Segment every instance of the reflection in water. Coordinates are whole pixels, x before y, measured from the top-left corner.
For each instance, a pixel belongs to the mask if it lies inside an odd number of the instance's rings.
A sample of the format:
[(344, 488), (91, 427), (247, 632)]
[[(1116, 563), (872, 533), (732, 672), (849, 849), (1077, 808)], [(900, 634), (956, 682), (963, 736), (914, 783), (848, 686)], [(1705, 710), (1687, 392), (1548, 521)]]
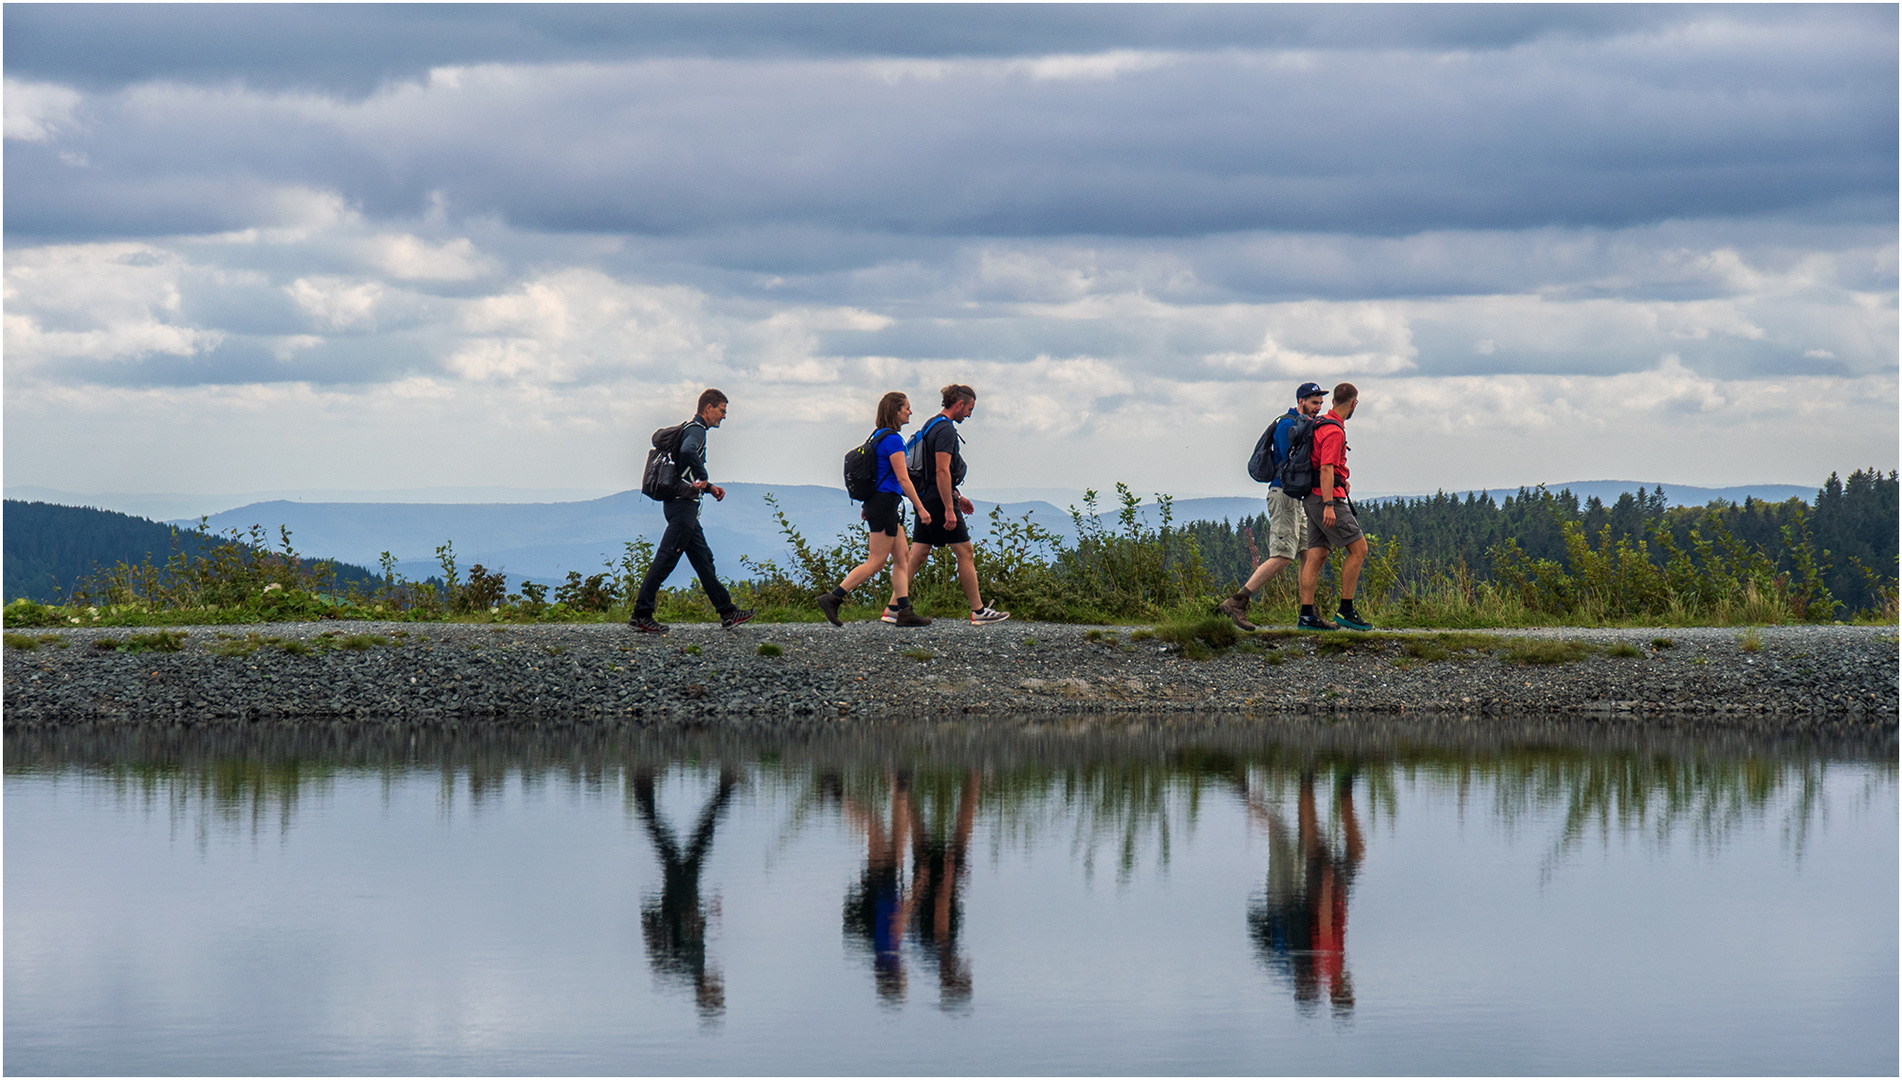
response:
[[(912, 771), (900, 768), (888, 774), (889, 812), (883, 817), (863, 800), (847, 794), (837, 773), (827, 773), (821, 780), (821, 793), (839, 800), (844, 818), (865, 837), (868, 852), (860, 880), (847, 893), (842, 916), (846, 933), (871, 951), (876, 991), (881, 1001), (895, 1006), (905, 1001), (907, 986), (903, 949), (908, 931), (918, 952), (939, 977), (939, 1008), (956, 1011), (968, 1007), (973, 992), (970, 962), (959, 952), (958, 933), (962, 915), (961, 890), (968, 876), (967, 859), (982, 782), (976, 769), (966, 771), (958, 794), (950, 836), (946, 838), (942, 814), (933, 822), (926, 821), (926, 794), (914, 792)], [(905, 874), (908, 851), (911, 871)]]
[[(878, 1002), (894, 1007), (907, 1000), (908, 963), (936, 977), (939, 1008), (963, 1013), (973, 1000), (973, 963), (962, 935), (973, 835), (981, 820), (990, 845), (1032, 850), (1069, 828), (1086, 884), (1099, 839), (1115, 848), (1119, 888), (1147, 857), (1166, 869), (1175, 836), (1192, 835), (1207, 792), (1229, 792), (1268, 839), (1266, 882), (1248, 901), (1245, 929), (1255, 954), (1303, 1011), (1351, 1015), (1356, 999), (1345, 947), (1352, 893), (1365, 853), (1362, 815), (1394, 814), (1396, 787), (1423, 780), (1457, 793), (1464, 814), (1470, 792), (1490, 799), (1492, 818), (1509, 834), (1528, 827), (1551, 831), (1541, 885), (1594, 834), (1665, 845), (1675, 836), (1714, 849), (1743, 824), (1777, 811), (1796, 859), (1813, 821), (1824, 820), (1823, 777), (1836, 761), (1873, 765), (1867, 800), (1893, 799), (1895, 732), (1809, 740), (1547, 723), (1438, 726), (1372, 718), (1330, 722), (1077, 720), (831, 726), (789, 730), (627, 728), (517, 729), (492, 724), (226, 728), (73, 727), (6, 731), (6, 775), (71, 776), (180, 819), (196, 813), (199, 831), (275, 822), (288, 833), (295, 806), (329, 798), (344, 774), (380, 775), (387, 786), (427, 769), (440, 773), (445, 799), (465, 784), (472, 809), (504, 811), (512, 775), (526, 788), (564, 779), (577, 790), (624, 792), (660, 860), (661, 886), (640, 905), (646, 959), (660, 983), (691, 992), (702, 1022), (717, 1022), (727, 1009), (723, 972), (708, 957), (708, 921), (718, 910), (701, 897), (701, 879), (717, 830), (742, 781), (773, 793), (793, 793), (793, 819), (822, 808), (864, 843), (864, 864), (842, 903), (845, 938), (868, 954)], [(717, 768), (717, 783), (683, 841), (658, 808), (659, 779), (693, 762)]]
[(718, 970), (709, 970), (706, 945), (708, 913), (700, 898), (700, 876), (719, 819), (727, 808), (739, 781), (732, 769), (721, 770), (715, 793), (703, 809), (684, 851), (657, 811), (654, 769), (638, 767), (633, 778), (634, 803), (662, 864), (663, 882), (660, 892), (643, 900), (641, 919), (650, 965), (661, 979), (690, 986), (702, 1020), (715, 1021), (725, 1012), (724, 984)]
[(1336, 822), (1341, 839), (1338, 846), (1329, 840), (1335, 829), (1323, 829), (1317, 812), (1314, 773), (1305, 770), (1299, 777), (1295, 831), (1291, 834), (1279, 810), (1255, 795), (1244, 795), (1250, 817), (1267, 828), (1270, 848), (1267, 882), (1263, 893), (1251, 902), (1248, 914), (1249, 933), (1261, 958), (1272, 972), (1291, 983), (1296, 1001), (1308, 1010), (1317, 1006), (1323, 986), (1336, 1015), (1346, 1015), (1355, 1004), (1352, 983), (1346, 960), (1346, 932), (1351, 886), (1364, 854), (1364, 844), (1353, 802), (1354, 774), (1346, 772), (1336, 783)]

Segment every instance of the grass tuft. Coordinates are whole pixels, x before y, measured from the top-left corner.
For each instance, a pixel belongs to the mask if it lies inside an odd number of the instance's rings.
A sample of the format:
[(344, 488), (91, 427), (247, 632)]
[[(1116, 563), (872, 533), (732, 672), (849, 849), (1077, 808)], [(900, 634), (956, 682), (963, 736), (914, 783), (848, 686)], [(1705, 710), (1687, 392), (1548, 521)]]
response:
[(1581, 642), (1546, 638), (1520, 638), (1509, 643), (1504, 652), (1504, 658), (1507, 662), (1528, 665), (1552, 665), (1579, 661), (1592, 651), (1591, 647)]
[(1757, 628), (1747, 629), (1741, 636), (1739, 642), (1741, 649), (1748, 653), (1756, 653), (1762, 650), (1764, 643), (1763, 635)]
[(3, 635), (4, 647), (14, 649), (29, 651), (37, 650), (40, 646), (40, 639), (24, 634), (8, 632)]
[(1672, 638), (1666, 637), (1657, 637), (1652, 639), (1650, 643), (1653, 649), (1658, 650), (1668, 650), (1676, 647), (1676, 643)]
[(1643, 656), (1643, 650), (1628, 641), (1618, 641), (1607, 649), (1607, 655), (1617, 658), (1636, 658)]
[(900, 655), (921, 663), (928, 661), (934, 658), (934, 654), (923, 648), (912, 648), (901, 651)]
[(758, 645), (756, 650), (756, 654), (763, 657), (781, 657), (784, 653), (784, 648), (776, 643), (766, 642)]

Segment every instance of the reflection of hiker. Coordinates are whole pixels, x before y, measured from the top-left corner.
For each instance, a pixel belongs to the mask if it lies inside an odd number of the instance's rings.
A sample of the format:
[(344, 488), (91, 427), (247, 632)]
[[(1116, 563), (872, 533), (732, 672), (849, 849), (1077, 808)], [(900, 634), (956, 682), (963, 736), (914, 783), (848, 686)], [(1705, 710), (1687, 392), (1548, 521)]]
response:
[(702, 492), (711, 493), (717, 502), (723, 500), (726, 490), (710, 481), (705, 459), (706, 431), (720, 426), (727, 413), (728, 399), (720, 390), (709, 388), (700, 395), (695, 416), (683, 427), (675, 454), (681, 484), (688, 486), (687, 494), (663, 501), (663, 511), (667, 525), (639, 591), (628, 625), (643, 633), (666, 633), (668, 628), (654, 619), (658, 591), (685, 553), (725, 629), (731, 629), (753, 618), (753, 610), (738, 608), (717, 576), (712, 555), (698, 519)]
[(942, 411), (928, 420), (908, 446), (908, 461), (924, 507), (929, 508), (936, 520), (921, 519), (914, 527), (907, 574), (915, 580), (934, 547), (949, 546), (956, 558), (960, 583), (970, 606), (972, 624), (1000, 623), (1010, 615), (989, 607), (981, 598), (967, 516), (975, 506), (957, 490), (966, 474), (956, 427), (974, 414), (977, 394), (968, 385), (954, 384), (941, 388)]
[(931, 620), (914, 612), (909, 597), (909, 556), (901, 497), (909, 498), (922, 525), (928, 525), (934, 518), (916, 490), (907, 465), (904, 441), (898, 433), (911, 419), (911, 407), (905, 394), (894, 391), (883, 395), (876, 412), (875, 488), (864, 500), (863, 516), (869, 529), (867, 558), (829, 592), (816, 597), (816, 602), (831, 625), (842, 626), (837, 613), (852, 589), (869, 580), (890, 561), (894, 597), (881, 618), (886, 622), (911, 627), (929, 625)]
[(641, 918), (650, 964), (659, 977), (691, 986), (702, 1019), (716, 1020), (724, 1011), (724, 983), (718, 970), (708, 971), (706, 951), (706, 912), (699, 895), (699, 881), (705, 857), (711, 845), (716, 824), (729, 803), (739, 780), (731, 771), (722, 770), (714, 796), (703, 810), (684, 852), (657, 813), (654, 776), (652, 771), (637, 771), (634, 786), (637, 812), (647, 829), (662, 865), (663, 883), (659, 896), (649, 896), (643, 903)]
[[(968, 1004), (973, 990), (970, 964), (957, 949), (962, 917), (961, 894), (980, 787), (978, 775), (971, 771), (963, 783), (951, 839), (933, 838), (911, 789), (909, 774), (901, 772), (893, 777), (889, 822), (851, 798), (842, 799), (845, 817), (867, 837), (867, 860), (859, 882), (847, 893), (843, 912), (845, 932), (871, 946), (876, 992), (885, 1003), (895, 1005), (906, 1000), (907, 981), (902, 950), (906, 932), (938, 975), (940, 1007), (950, 1009)], [(908, 848), (912, 860), (908, 878), (904, 866)]]
[(1298, 560), (1307, 547), (1307, 527), (1302, 501), (1304, 493), (1284, 491), (1280, 467), (1288, 458), (1291, 438), (1298, 418), (1318, 416), (1324, 403), (1325, 391), (1318, 383), (1306, 382), (1299, 386), (1296, 394), (1297, 406), (1275, 420), (1271, 427), (1266, 467), (1274, 473), (1266, 499), (1269, 525), (1268, 558), (1256, 567), (1242, 589), (1218, 605), (1242, 630), (1254, 631), (1257, 627), (1247, 619), (1249, 605), (1268, 580)]
[(1355, 1005), (1352, 985), (1345, 961), (1345, 936), (1351, 887), (1365, 851), (1352, 799), (1352, 774), (1338, 784), (1338, 805), (1343, 837), (1341, 850), (1332, 850), (1323, 835), (1316, 810), (1313, 774), (1305, 772), (1300, 778), (1296, 834), (1291, 838), (1281, 815), (1251, 800), (1250, 815), (1266, 819), (1270, 841), (1270, 859), (1266, 888), (1260, 900), (1249, 907), (1248, 920), (1250, 934), (1264, 963), (1275, 973), (1292, 981), (1295, 1001), (1310, 1009), (1318, 1002), (1324, 986), (1334, 1011), (1344, 1013)]
[[(1303, 501), (1308, 524), (1307, 547), (1299, 579), (1301, 609), (1297, 627), (1305, 629), (1334, 630), (1342, 627), (1362, 631), (1372, 630), (1355, 609), (1354, 594), (1368, 547), (1350, 501), (1344, 425), (1357, 408), (1357, 387), (1345, 381), (1334, 387), (1331, 410), (1317, 421), (1312, 434), (1311, 462), (1317, 476), (1312, 490)], [(1314, 601), (1320, 575), (1331, 550), (1344, 550), (1346, 554), (1340, 573), (1340, 598), (1338, 612), (1333, 622), (1317, 615)]]

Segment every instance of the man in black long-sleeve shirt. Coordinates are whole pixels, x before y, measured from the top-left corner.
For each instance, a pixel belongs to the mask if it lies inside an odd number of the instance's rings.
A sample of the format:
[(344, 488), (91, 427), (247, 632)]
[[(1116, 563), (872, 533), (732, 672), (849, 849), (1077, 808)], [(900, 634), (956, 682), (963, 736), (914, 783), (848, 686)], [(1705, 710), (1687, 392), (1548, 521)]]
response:
[(662, 503), (667, 526), (639, 592), (629, 625), (638, 632), (665, 633), (668, 628), (654, 619), (658, 591), (684, 553), (695, 570), (725, 629), (731, 629), (753, 618), (754, 610), (738, 608), (717, 576), (711, 552), (698, 521), (701, 493), (710, 492), (718, 502), (724, 498), (724, 489), (711, 483), (705, 460), (706, 430), (719, 426), (726, 416), (728, 399), (721, 391), (709, 388), (700, 395), (696, 416), (685, 425), (675, 457), (681, 482), (691, 487), (689, 493)]

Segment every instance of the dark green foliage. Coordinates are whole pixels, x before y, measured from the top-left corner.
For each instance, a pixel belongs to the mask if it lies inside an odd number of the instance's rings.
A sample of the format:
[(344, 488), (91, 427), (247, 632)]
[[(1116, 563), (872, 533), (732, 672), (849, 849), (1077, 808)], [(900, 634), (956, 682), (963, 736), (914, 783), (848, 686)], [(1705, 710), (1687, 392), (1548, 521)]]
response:
[(569, 571), (564, 583), (556, 588), (555, 601), (577, 611), (594, 612), (605, 612), (616, 602), (617, 598), (613, 585), (608, 583), (608, 573), (591, 575), (584, 580), (578, 571)]
[(757, 655), (764, 657), (778, 657), (784, 655), (784, 648), (777, 644), (768, 642), (759, 644), (756, 651)]
[[(46, 604), (66, 603), (83, 579), (96, 576), (120, 564), (163, 563), (173, 552), (204, 559), (233, 538), (177, 527), (129, 515), (90, 508), (14, 500), (4, 500), (5, 601), (27, 598)], [(352, 565), (330, 562), (332, 579), (342, 585), (372, 586), (376, 578), (370, 571)]]
[[(1821, 621), (1861, 612), (1895, 618), (1898, 526), (1897, 473), (1854, 471), (1845, 482), (1832, 473), (1812, 506), (1797, 500), (1669, 508), (1661, 489), (1626, 493), (1610, 503), (1532, 487), (1499, 501), (1488, 495), (1438, 495), (1357, 505), (1360, 522), (1372, 539), (1360, 595), (1373, 603), (1393, 599), (1404, 618), (1422, 614), (1406, 608), (1407, 598), (1428, 592), (1466, 609), (1486, 609), (1489, 587), (1505, 588), (1530, 614), (1603, 619), (1682, 616), (1711, 618), (1725, 605), (1724, 617)], [(1214, 580), (1232, 585), (1245, 579), (1259, 561), (1268, 526), (1265, 514), (1235, 523), (1194, 522), (1184, 528), (1193, 536)], [(1268, 589), (1278, 595), (1286, 590), (1279, 577)]]

